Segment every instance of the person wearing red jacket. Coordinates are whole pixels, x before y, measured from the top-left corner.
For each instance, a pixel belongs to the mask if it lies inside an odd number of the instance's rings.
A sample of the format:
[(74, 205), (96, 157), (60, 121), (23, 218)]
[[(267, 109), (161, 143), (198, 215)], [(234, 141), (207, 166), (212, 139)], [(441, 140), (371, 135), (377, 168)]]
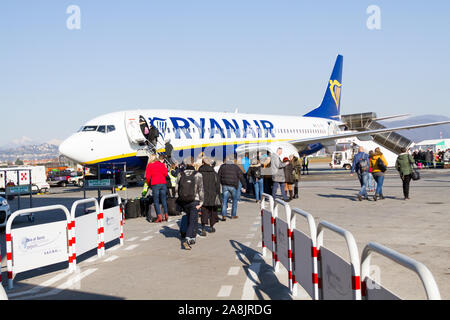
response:
[(152, 193), (155, 210), (157, 215), (157, 220), (154, 222), (162, 222), (163, 220), (160, 207), (160, 203), (162, 204), (164, 212), (164, 220), (168, 222), (168, 219), (167, 194), (166, 178), (168, 175), (168, 171), (165, 165), (160, 161), (163, 161), (163, 155), (159, 159), (154, 155), (150, 157), (149, 162), (146, 169), (146, 179), (148, 186), (152, 189)]

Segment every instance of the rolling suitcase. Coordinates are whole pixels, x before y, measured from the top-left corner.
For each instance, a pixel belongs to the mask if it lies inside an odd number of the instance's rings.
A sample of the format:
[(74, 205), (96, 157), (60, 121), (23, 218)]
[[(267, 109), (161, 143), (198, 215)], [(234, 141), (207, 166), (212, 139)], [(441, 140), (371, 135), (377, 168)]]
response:
[(181, 213), (177, 208), (176, 198), (170, 198), (170, 196), (167, 200), (167, 204), (168, 212), (169, 216), (176, 216), (181, 215)]
[(140, 215), (140, 200), (138, 199), (129, 199), (126, 204), (125, 211), (125, 219), (131, 219), (138, 218)]

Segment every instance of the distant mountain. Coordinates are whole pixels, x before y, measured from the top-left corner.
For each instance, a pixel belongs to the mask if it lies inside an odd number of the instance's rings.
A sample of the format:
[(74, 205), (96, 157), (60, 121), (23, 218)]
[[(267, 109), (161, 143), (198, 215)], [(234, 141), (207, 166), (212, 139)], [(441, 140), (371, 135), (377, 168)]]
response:
[(19, 158), (21, 160), (36, 160), (56, 158), (59, 156), (59, 151), (58, 146), (52, 144), (44, 143), (43, 144), (31, 145), (26, 145), (20, 146), (13, 148), (7, 148), (0, 151), (0, 162), (14, 161)]
[[(410, 130), (404, 130), (397, 132), (416, 143), (426, 140), (431, 139), (450, 138), (450, 124), (448, 125), (436, 126)], [(412, 125), (424, 123), (444, 121), (449, 121), (450, 119), (449, 117), (437, 115), (423, 115), (419, 116), (414, 116), (405, 118), (400, 120), (384, 121), (380, 121), (380, 123), (389, 128), (395, 127)]]

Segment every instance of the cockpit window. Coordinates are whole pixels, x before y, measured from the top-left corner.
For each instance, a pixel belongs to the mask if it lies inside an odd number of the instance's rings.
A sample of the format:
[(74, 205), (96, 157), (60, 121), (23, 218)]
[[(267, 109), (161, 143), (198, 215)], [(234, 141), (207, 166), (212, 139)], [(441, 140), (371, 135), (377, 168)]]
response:
[(106, 133), (106, 126), (102, 125), (98, 127), (97, 131), (102, 133)]
[(114, 125), (108, 125), (107, 128), (107, 132), (112, 132), (116, 130)]
[(97, 131), (97, 127), (99, 126), (86, 126), (81, 130), (84, 132), (90, 132)]

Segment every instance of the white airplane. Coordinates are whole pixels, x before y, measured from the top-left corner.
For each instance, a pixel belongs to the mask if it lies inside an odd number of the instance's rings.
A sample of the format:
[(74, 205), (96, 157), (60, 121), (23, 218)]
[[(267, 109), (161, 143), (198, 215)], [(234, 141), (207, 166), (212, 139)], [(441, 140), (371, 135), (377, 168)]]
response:
[(330, 80), (327, 84), (325, 96), (320, 106), (303, 116), (292, 116), (214, 112), (182, 110), (155, 109), (124, 111), (107, 114), (89, 121), (60, 145), (59, 149), (61, 154), (83, 165), (93, 165), (110, 163), (127, 163), (127, 168), (144, 169), (147, 163), (147, 157), (141, 157), (139, 152), (143, 147), (145, 140), (139, 121), (144, 120), (146, 126), (153, 125), (159, 129), (158, 152), (164, 152), (164, 140), (169, 139), (174, 148), (172, 159), (179, 161), (189, 156), (196, 157), (202, 152), (207, 156), (223, 161), (226, 157), (246, 152), (265, 151), (275, 152), (278, 147), (283, 148), (283, 157), (293, 154), (302, 156), (314, 153), (325, 147), (334, 146), (338, 138), (357, 137), (363, 140), (370, 139), (373, 134), (447, 124), (449, 121), (438, 122), (392, 128), (386, 128), (360, 132), (346, 131), (344, 123), (340, 121), (340, 105), (342, 82), (343, 57), (338, 55)]

